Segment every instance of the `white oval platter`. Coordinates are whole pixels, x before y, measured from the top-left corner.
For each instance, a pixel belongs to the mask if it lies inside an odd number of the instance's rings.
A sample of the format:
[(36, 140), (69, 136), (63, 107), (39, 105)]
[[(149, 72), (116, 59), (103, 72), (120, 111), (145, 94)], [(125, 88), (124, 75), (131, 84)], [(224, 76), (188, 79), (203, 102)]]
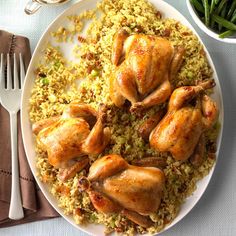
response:
[[(40, 39), (34, 52), (26, 76), (26, 78), (23, 90), (23, 94), (21, 104), (21, 120), (23, 139), (26, 153), (30, 167), (37, 182), (40, 188), (50, 203), (66, 220), (77, 228), (91, 235), (104, 235), (104, 226), (100, 225), (91, 224), (84, 226), (76, 225), (72, 217), (64, 214), (62, 209), (58, 207), (57, 201), (49, 191), (47, 185), (41, 182), (37, 177), (36, 160), (36, 156), (34, 143), (34, 139), (31, 128), (31, 124), (29, 120), (29, 101), (34, 83), (34, 78), (35, 76), (34, 71), (40, 59), (43, 55), (42, 52), (51, 37), (50, 32), (56, 31), (58, 27), (66, 25), (66, 17), (70, 15), (83, 13), (85, 10), (94, 9), (96, 6), (97, 0), (82, 0), (70, 7), (55, 19), (49, 26)], [(182, 206), (178, 215), (171, 224), (164, 229), (165, 230), (173, 226), (189, 213), (201, 197), (206, 189), (211, 178), (215, 167), (213, 167), (208, 175), (198, 182), (196, 191), (190, 196)], [(181, 13), (180, 13), (173, 7), (167, 3), (161, 0), (150, 0), (151, 3), (162, 13), (164, 18), (173, 18), (190, 28), (197, 36), (197, 33), (191, 25)], [(222, 136), (223, 118), (224, 113), (223, 110), (223, 105), (221, 89), (215, 68), (211, 58), (206, 48), (205, 47), (206, 54), (210, 64), (214, 72), (213, 76), (216, 82), (216, 88), (215, 86), (213, 97), (218, 104), (220, 112), (219, 116), (219, 120), (221, 124), (221, 128), (217, 144), (217, 159)], [(60, 46), (66, 58), (73, 59), (71, 54), (72, 48), (71, 44), (63, 43)]]

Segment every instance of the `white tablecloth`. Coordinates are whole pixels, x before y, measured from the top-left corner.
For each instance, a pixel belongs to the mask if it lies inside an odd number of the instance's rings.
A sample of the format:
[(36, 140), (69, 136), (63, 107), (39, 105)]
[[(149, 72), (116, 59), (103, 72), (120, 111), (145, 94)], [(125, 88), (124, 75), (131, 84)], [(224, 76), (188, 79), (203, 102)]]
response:
[[(194, 209), (179, 223), (169, 230), (162, 234), (166, 236), (181, 236), (185, 235), (198, 236), (236, 236), (236, 45), (222, 44), (204, 34), (193, 22), (189, 14), (184, 0), (179, 1), (165, 0), (178, 9), (181, 13), (187, 17), (199, 33), (210, 53), (217, 69), (223, 92), (225, 112), (225, 123), (222, 144), (218, 163), (212, 179), (205, 193)], [(33, 51), (41, 35), (51, 21), (60, 13), (75, 1), (59, 7), (53, 8), (43, 8), (36, 15), (29, 16), (24, 13), (24, 6), (28, 0), (0, 0), (0, 29), (4, 29), (17, 34), (21, 34), (26, 36), (30, 39), (32, 51)], [(7, 228), (0, 229), (0, 236), (35, 236), (39, 235), (50, 236), (63, 236), (68, 235), (85, 236), (86, 234), (78, 230), (61, 218), (38, 222)]]

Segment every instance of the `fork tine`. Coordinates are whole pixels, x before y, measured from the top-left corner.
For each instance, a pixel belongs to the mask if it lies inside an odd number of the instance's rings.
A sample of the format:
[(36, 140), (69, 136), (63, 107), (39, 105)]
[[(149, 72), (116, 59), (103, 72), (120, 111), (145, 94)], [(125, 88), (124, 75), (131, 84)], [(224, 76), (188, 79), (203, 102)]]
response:
[(23, 87), (25, 76), (25, 72), (23, 60), (21, 52), (19, 55), (20, 59), (20, 80), (21, 82), (20, 83), (22, 89)]
[(10, 56), (11, 55), (7, 54), (7, 87), (6, 85), (7, 90), (12, 89), (12, 82), (11, 67), (10, 60)]
[(3, 53), (1, 53), (0, 66), (0, 84), (1, 88), (4, 88), (5, 77), (4, 74), (4, 62)]
[(14, 52), (14, 77), (13, 75), (14, 83), (14, 89), (18, 89), (19, 87), (19, 82), (18, 71), (17, 64), (16, 55)]

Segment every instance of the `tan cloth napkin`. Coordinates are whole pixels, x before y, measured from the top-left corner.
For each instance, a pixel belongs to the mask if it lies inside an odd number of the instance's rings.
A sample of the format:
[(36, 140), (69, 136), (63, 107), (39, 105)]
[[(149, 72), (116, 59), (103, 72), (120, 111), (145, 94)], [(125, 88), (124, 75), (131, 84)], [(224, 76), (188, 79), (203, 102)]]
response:
[[(20, 182), (22, 199), (25, 215), (24, 219), (14, 221), (8, 218), (9, 206), (11, 191), (11, 154), (10, 133), (9, 114), (0, 104), (0, 227), (5, 227), (13, 225), (45, 219), (58, 216), (58, 213), (52, 208), (39, 189), (30, 170), (24, 151), (20, 127), (20, 118), (18, 113), (18, 148), (20, 175)], [(11, 34), (5, 31), (0, 31), (0, 53), (10, 53), (10, 57), (15, 53), (20, 53), (21, 51), (25, 64), (26, 69), (27, 67), (31, 56), (29, 40), (24, 37)]]

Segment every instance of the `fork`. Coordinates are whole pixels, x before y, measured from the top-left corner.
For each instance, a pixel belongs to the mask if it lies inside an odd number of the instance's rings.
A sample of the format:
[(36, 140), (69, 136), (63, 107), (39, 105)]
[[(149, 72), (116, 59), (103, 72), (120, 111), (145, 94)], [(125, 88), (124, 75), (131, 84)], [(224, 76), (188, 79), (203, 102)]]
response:
[[(18, 70), (17, 65), (16, 54), (13, 55), (13, 81), (12, 78), (11, 68), (10, 61), (10, 56), (11, 55), (7, 54), (7, 61), (6, 68), (5, 66), (3, 53), (2, 52), (0, 63), (1, 66), (0, 71), (0, 100), (3, 107), (9, 112), (10, 118), (11, 143), (11, 152), (12, 174), (11, 196), (10, 203), (9, 214), (9, 218), (15, 220), (23, 218), (24, 214), (22, 205), (20, 189), (19, 172), (18, 155), (17, 146), (18, 148), (17, 141), (17, 114), (20, 108), (20, 104), (22, 88), (25, 76), (24, 66), (22, 56), (23, 55), (19, 54), (20, 73), (20, 79), (19, 81)], [(5, 82), (5, 67), (7, 70), (7, 77)]]

